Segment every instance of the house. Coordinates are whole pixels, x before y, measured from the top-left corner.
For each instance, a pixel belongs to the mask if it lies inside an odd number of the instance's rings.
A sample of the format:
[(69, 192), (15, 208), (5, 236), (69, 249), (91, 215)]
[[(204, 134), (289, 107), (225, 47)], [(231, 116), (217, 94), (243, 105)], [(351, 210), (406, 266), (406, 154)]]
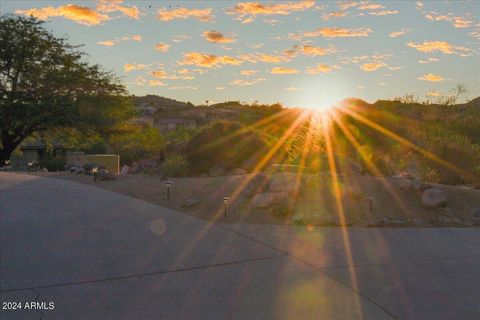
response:
[(196, 127), (196, 122), (194, 119), (172, 118), (155, 118), (154, 121), (153, 126), (163, 132), (177, 129), (179, 127), (189, 127), (193, 128)]
[(18, 167), (26, 167), (30, 163), (44, 159), (47, 155), (53, 158), (60, 158), (65, 156), (66, 150), (61, 144), (57, 142), (53, 142), (51, 145), (47, 145), (44, 141), (39, 139), (40, 140), (27, 141), (23, 142), (19, 147), (21, 153), (12, 155), (12, 165)]
[(207, 121), (211, 121), (223, 119), (227, 119), (231, 120), (236, 119), (239, 115), (239, 110), (221, 109), (193, 108), (195, 109), (188, 110), (183, 112), (183, 115)]

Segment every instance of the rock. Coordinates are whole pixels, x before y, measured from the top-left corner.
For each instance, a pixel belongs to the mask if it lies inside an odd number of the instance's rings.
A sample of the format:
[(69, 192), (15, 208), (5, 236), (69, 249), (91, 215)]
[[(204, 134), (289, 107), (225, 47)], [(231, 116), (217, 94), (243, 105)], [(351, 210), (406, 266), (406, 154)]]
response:
[(440, 225), (446, 225), (451, 224), (452, 221), (453, 220), (448, 217), (443, 216), (439, 216), (437, 220)]
[(295, 190), (301, 186), (301, 181), (296, 181), (295, 176), (279, 175), (274, 175), (270, 180), (268, 187), (269, 192), (295, 192)]
[(204, 173), (200, 175), (199, 178), (208, 178), (209, 177), (208, 174)]
[(199, 200), (196, 198), (190, 198), (186, 200), (182, 206), (183, 207), (191, 207), (195, 206), (199, 204)]
[(120, 175), (125, 175), (129, 173), (130, 169), (131, 168), (127, 165), (123, 165), (125, 166), (122, 166), (120, 173)]
[(278, 216), (285, 216), (289, 214), (294, 204), (291, 198), (285, 193), (279, 193), (276, 198), (274, 202), (270, 208), (270, 211), (273, 215)]
[(423, 224), (424, 222), (424, 220), (419, 218), (416, 218), (415, 220), (414, 218), (412, 222), (414, 226), (418, 226)]
[(157, 161), (153, 160), (143, 159), (139, 161), (138, 164), (140, 170), (145, 170), (152, 169), (158, 166), (158, 165)]
[(138, 162), (134, 161), (132, 164), (131, 171), (133, 174), (137, 173), (140, 167)]
[(458, 218), (454, 218), (453, 221), (455, 224), (462, 224), (462, 220)]
[(396, 177), (392, 178), (392, 181), (395, 186), (400, 189), (406, 191), (410, 190), (413, 186), (411, 185), (413, 184), (412, 182), (413, 180), (405, 178), (399, 177)]
[(73, 172), (76, 174), (80, 174), (81, 173), (85, 174), (85, 169), (83, 168), (75, 168), (77, 169)]
[(97, 174), (98, 175), (98, 179), (104, 181), (111, 180), (115, 180), (116, 178), (116, 176), (112, 173), (108, 172), (108, 170), (104, 169), (100, 169)]
[(249, 197), (250, 198), (259, 193), (263, 193), (267, 188), (269, 180), (268, 176), (262, 173), (258, 173), (252, 178), (251, 179), (242, 191), (242, 193), (245, 197)]
[(75, 173), (76, 173), (77, 169), (79, 169), (79, 167), (75, 166), (71, 166), (69, 169), (70, 172)]
[(421, 181), (417, 180), (412, 180), (412, 188), (417, 191), (422, 191), (425, 189), (422, 189), (422, 185), (423, 185)]
[(217, 165), (211, 167), (208, 173), (210, 177), (211, 176), (212, 177), (224, 175), (224, 170), (221, 166)]
[(247, 172), (243, 169), (239, 168), (236, 168), (232, 170), (230, 174), (235, 176), (238, 175), (245, 175), (246, 173)]
[(480, 207), (478, 208), (476, 208), (472, 210), (472, 219), (477, 222), (480, 222)]
[(271, 207), (275, 202), (280, 194), (276, 193), (259, 193), (254, 196), (250, 201), (252, 205), (256, 208), (263, 209), (267, 209)]
[(421, 199), (421, 204), (426, 208), (436, 208), (447, 205), (447, 201), (445, 193), (441, 190), (436, 188), (430, 188), (423, 191), (423, 193)]
[(292, 216), (292, 220), (294, 223), (295, 224), (302, 224), (304, 218), (302, 214), (296, 214)]
[(48, 173), (48, 169), (44, 167), (40, 169), (40, 172), (43, 173)]
[(411, 173), (407, 172), (402, 172), (397, 175), (393, 177), (395, 177), (404, 179), (413, 180), (415, 179), (413, 175)]

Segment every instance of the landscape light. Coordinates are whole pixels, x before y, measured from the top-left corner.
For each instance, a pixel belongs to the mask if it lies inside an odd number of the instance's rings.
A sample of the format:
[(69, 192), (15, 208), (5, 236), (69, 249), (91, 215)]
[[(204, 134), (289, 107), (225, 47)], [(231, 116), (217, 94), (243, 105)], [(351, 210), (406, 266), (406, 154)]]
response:
[(170, 199), (170, 188), (172, 184), (172, 182), (170, 181), (166, 181), (167, 193), (167, 199)]
[(28, 165), (28, 173), (32, 172), (31, 171), (32, 166), (33, 168), (33, 162), (28, 162), (27, 167)]
[(228, 197), (223, 197), (224, 207), (224, 215), (226, 218), (227, 214), (228, 202), (230, 198)]
[(92, 168), (93, 177), (93, 181), (96, 182), (97, 174), (97, 168)]

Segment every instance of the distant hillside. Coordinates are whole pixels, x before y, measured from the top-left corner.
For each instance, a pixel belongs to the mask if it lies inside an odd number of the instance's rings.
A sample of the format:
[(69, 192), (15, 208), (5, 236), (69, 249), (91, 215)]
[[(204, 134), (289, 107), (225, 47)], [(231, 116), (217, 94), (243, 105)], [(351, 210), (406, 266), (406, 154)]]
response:
[(135, 107), (152, 107), (158, 109), (181, 108), (191, 107), (194, 106), (190, 103), (183, 102), (168, 98), (155, 95), (147, 95), (143, 96), (132, 96)]

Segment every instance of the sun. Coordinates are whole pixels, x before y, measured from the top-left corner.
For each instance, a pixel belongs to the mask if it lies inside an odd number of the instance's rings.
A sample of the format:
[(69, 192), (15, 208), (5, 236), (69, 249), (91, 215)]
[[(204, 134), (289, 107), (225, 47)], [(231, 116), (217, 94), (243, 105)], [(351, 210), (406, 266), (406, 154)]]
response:
[(349, 96), (345, 84), (339, 78), (337, 81), (327, 82), (328, 81), (303, 83), (301, 85), (303, 90), (300, 91), (289, 99), (290, 103), (301, 108), (303, 108), (321, 112), (329, 111), (334, 108), (345, 98)]

